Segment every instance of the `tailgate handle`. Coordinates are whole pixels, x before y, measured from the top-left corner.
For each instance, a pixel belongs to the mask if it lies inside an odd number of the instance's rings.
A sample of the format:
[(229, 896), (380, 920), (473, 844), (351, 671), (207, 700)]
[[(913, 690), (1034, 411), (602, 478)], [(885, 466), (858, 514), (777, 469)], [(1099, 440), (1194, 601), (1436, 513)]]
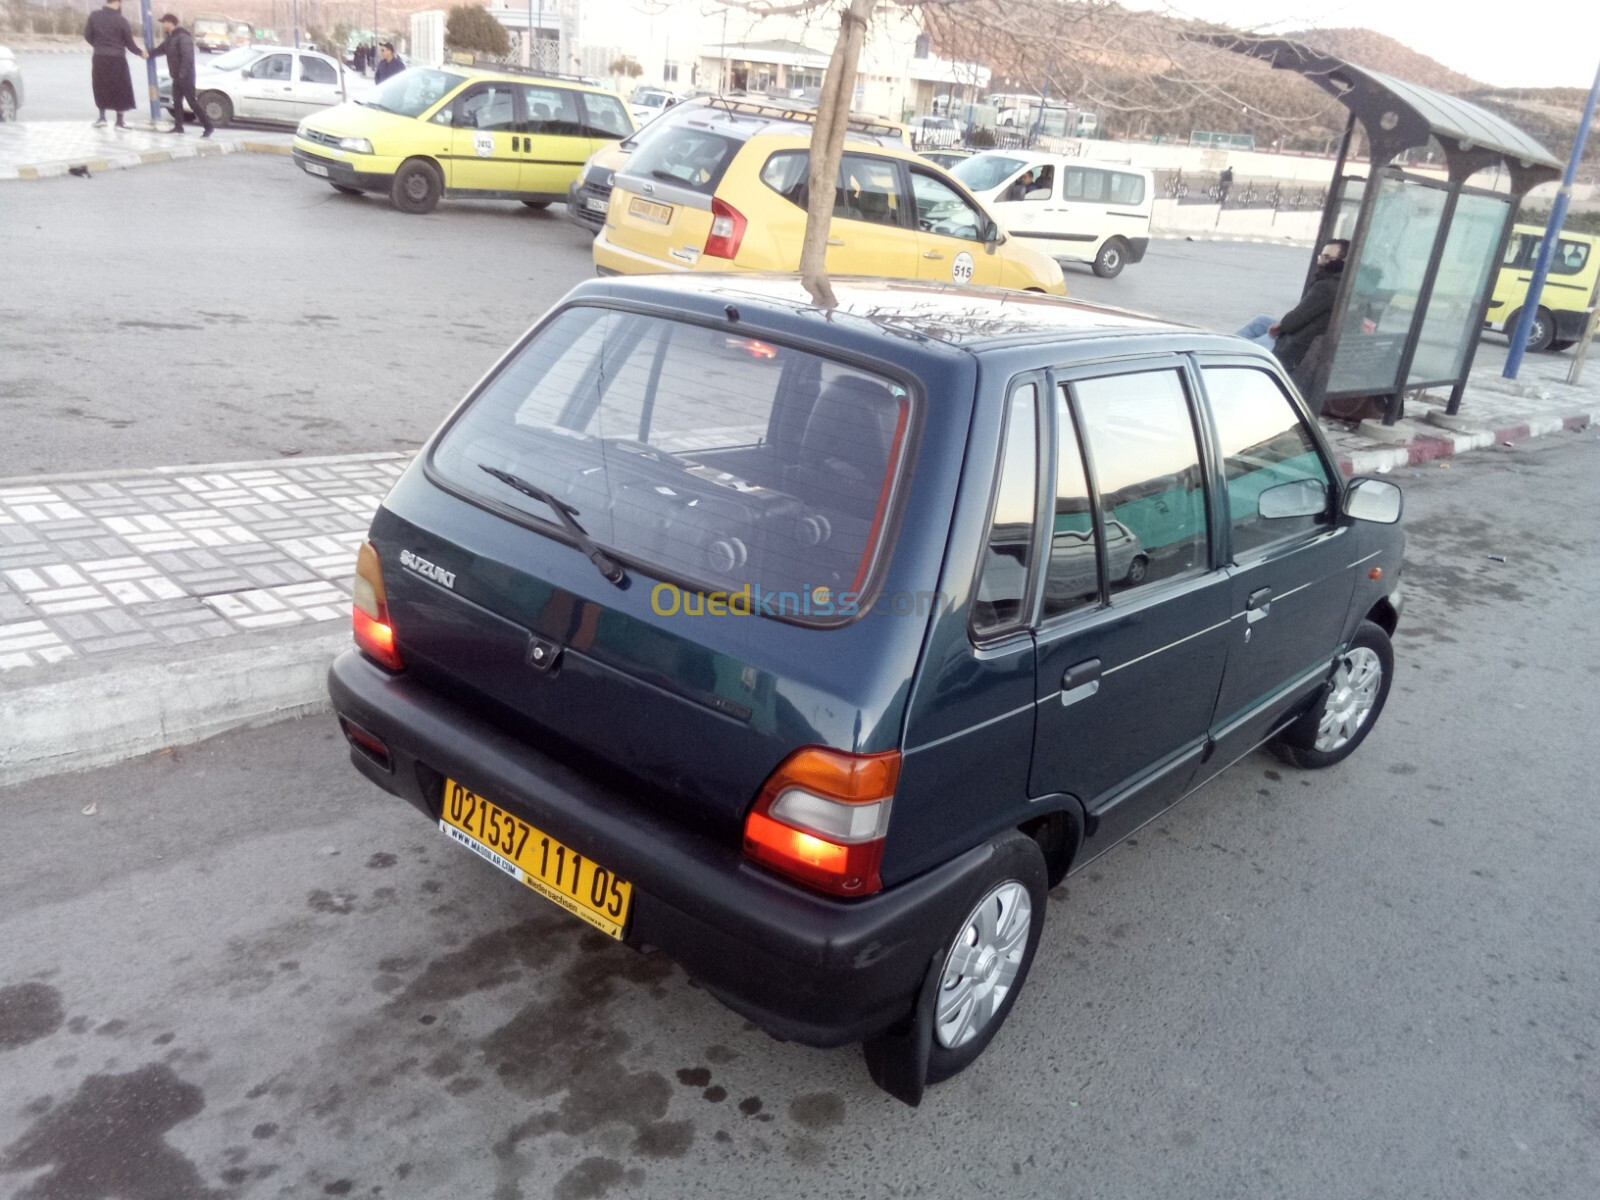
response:
[(1067, 669), (1062, 679), (1061, 704), (1067, 706), (1095, 695), (1099, 689), (1102, 670), (1101, 659), (1095, 658), (1077, 664)]
[(941, 252), (931, 250), (923, 254), (923, 259), (934, 260), (941, 260), (945, 257)]
[(1246, 603), (1246, 613), (1247, 623), (1252, 624), (1268, 615), (1272, 598), (1272, 588), (1261, 588), (1249, 594)]

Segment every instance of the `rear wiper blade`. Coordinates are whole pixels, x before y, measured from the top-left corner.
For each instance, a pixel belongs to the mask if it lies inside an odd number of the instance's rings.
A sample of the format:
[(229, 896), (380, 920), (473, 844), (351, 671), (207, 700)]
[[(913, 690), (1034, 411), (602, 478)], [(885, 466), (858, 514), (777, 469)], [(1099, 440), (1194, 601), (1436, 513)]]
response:
[(545, 504), (552, 511), (580, 548), (608, 581), (620, 587), (626, 587), (627, 577), (622, 567), (605, 553), (575, 518), (576, 510), (559, 499), (553, 494), (514, 475), (487, 464), (479, 463), (480, 469), (515, 490)]

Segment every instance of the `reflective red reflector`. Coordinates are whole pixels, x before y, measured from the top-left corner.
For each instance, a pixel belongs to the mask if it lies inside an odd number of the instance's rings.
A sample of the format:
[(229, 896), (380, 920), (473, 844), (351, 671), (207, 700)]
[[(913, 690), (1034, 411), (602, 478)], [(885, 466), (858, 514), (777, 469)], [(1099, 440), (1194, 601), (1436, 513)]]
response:
[(380, 738), (341, 715), (339, 721), (342, 731), (351, 745), (355, 747), (386, 770), (392, 770), (392, 764), (387, 746)]
[(1381, 579), (1384, 573), (1382, 567), (1374, 567), (1369, 569), (1369, 579), (1375, 581)]

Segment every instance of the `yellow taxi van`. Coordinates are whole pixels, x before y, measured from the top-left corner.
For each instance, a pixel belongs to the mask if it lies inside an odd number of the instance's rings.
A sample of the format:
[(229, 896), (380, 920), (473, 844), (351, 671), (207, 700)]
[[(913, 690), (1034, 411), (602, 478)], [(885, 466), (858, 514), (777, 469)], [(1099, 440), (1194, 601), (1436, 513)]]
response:
[[(1564, 231), (1558, 237), (1527, 345), (1528, 351), (1563, 351), (1575, 344), (1583, 334), (1600, 269), (1600, 237)], [(1544, 233), (1543, 227), (1519, 224), (1514, 226), (1485, 318), (1485, 328), (1510, 335), (1515, 329), (1523, 307)]]

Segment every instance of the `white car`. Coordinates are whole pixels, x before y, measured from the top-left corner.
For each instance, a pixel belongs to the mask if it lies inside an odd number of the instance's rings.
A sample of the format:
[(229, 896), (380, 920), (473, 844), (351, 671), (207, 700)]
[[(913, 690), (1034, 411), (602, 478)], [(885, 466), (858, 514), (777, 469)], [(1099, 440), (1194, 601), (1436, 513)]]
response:
[[(366, 94), (374, 85), (327, 55), (310, 50), (273, 46), (248, 46), (235, 49), (197, 65), (196, 94), (208, 120), (217, 127), (225, 126), (236, 120), (274, 122), (294, 126), (305, 117)], [(163, 59), (158, 64), (159, 92), (162, 106), (171, 112), (173, 103), (171, 82)]]
[(629, 101), (629, 108), (635, 120), (642, 125), (652, 120), (677, 103), (679, 98), (676, 94), (665, 89), (650, 87), (642, 87), (635, 90)]
[(18, 113), (23, 100), (23, 87), (21, 71), (10, 48), (0, 46), (0, 122), (15, 122), (18, 118)]
[(1096, 275), (1107, 278), (1117, 276), (1127, 264), (1141, 262), (1149, 246), (1154, 194), (1153, 178), (1148, 170), (1127, 166), (1102, 164), (1056, 154), (1020, 149), (987, 151), (958, 162), (950, 172), (996, 215), (1007, 232), (1056, 259), (1090, 263)]

